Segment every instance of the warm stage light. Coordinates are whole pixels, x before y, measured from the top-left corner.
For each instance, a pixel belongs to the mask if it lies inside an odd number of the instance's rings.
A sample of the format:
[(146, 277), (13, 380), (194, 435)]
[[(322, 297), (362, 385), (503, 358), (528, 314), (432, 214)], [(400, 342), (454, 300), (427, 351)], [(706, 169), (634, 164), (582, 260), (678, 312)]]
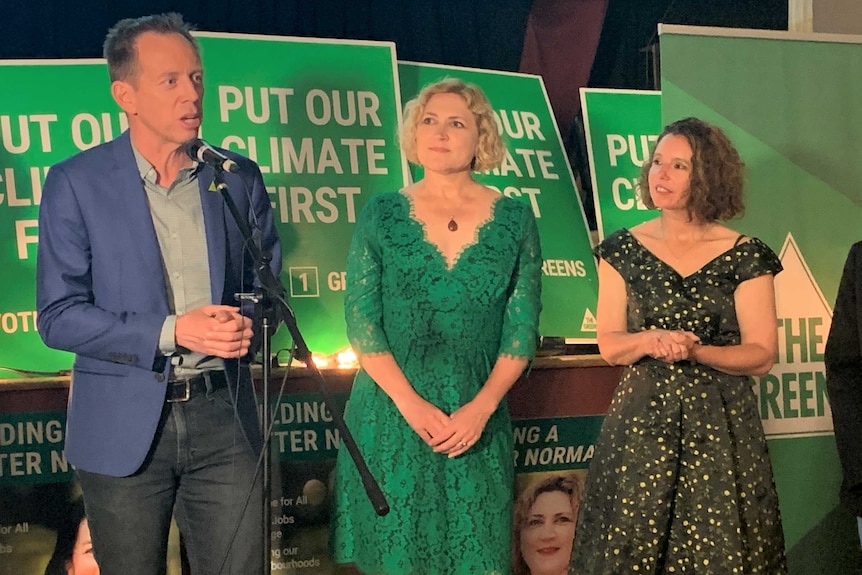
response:
[(337, 353), (337, 364), (339, 368), (344, 369), (354, 368), (358, 367), (358, 359), (351, 347)]
[(312, 360), (318, 369), (323, 369), (331, 367), (331, 362), (329, 357), (321, 353), (315, 352), (312, 355)]

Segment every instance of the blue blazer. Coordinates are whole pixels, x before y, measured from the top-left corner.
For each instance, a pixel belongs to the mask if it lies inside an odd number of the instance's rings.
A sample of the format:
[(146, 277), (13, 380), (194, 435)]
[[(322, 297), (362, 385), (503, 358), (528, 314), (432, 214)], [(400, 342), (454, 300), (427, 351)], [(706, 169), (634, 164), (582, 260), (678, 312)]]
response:
[[(158, 349), (160, 330), (170, 311), (161, 255), (146, 196), (127, 131), (116, 139), (78, 154), (52, 167), (46, 177), (40, 209), (37, 269), (37, 327), (47, 346), (75, 353), (67, 417), (65, 451), (68, 461), (79, 469), (118, 477), (131, 475), (141, 466), (150, 448), (162, 409), (170, 365)], [(233, 293), (251, 290), (255, 282), (252, 263), (243, 252), (241, 235), (220, 193), (208, 191), (214, 174), (211, 168), (203, 168), (198, 175), (207, 240), (212, 302), (236, 306)], [(272, 269), (277, 276), (281, 267), (280, 246), (274, 226), (270, 201), (257, 165), (249, 159), (224, 151), (241, 166), (240, 174), (225, 174), (231, 196), (259, 233), (262, 247), (272, 253)], [(224, 361), (244, 433), (255, 453), (261, 448), (261, 435), (248, 367), (235, 360)]]

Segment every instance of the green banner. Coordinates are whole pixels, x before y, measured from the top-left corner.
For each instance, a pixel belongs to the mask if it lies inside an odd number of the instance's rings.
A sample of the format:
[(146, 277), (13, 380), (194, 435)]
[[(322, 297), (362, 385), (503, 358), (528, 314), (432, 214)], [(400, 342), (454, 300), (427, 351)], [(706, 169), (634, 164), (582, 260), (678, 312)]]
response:
[(71, 480), (73, 470), (63, 455), (66, 412), (44, 412), (42, 413), (10, 414), (0, 414), (0, 485), (53, 483)]
[(54, 371), (71, 368), (71, 354), (51, 350), (43, 345), (36, 330), (35, 283), (36, 254), (38, 238), (38, 212), (44, 178), (50, 166), (76, 153), (117, 136), (126, 128), (125, 115), (119, 112), (110, 95), (107, 71), (101, 59), (84, 61), (0, 61), (0, 84), (6, 87), (0, 94), (0, 225), (0, 294), (0, 366), (47, 371)]
[[(273, 574), (286, 575), (307, 568), (309, 573), (330, 574), (345, 572), (335, 566), (329, 557), (328, 544), (332, 477), (340, 438), (328, 407), (319, 393), (288, 393), (272, 406), (271, 481), (270, 512)], [(70, 513), (70, 502), (80, 496), (80, 490), (73, 480), (72, 469), (62, 455), (65, 437), (65, 413), (50, 411), (0, 413), (0, 556), (0, 575), (41, 575), (54, 549), (55, 531)], [(513, 419), (516, 498), (540, 481), (561, 477), (582, 487), (604, 416), (578, 416)], [(177, 532), (173, 531), (169, 542), (168, 575), (180, 575)], [(334, 399), (340, 404), (346, 400), (347, 392), (337, 392)], [(577, 504), (573, 501), (573, 513), (577, 513)], [(63, 390), (43, 390), (48, 394)]]
[[(457, 77), (479, 86), (493, 105), (507, 149), (507, 156), (500, 168), (476, 175), (477, 181), (531, 205), (536, 218), (541, 241), (543, 260), (541, 335), (565, 337), (576, 343), (595, 342), (595, 307), (597, 296), (597, 278), (586, 221), (572, 174), (542, 81), (538, 76), (414, 63), (400, 62), (398, 67), (402, 98), (405, 103), (418, 94), (422, 87), (445, 77)], [(421, 178), (421, 168), (411, 165), (414, 181)]]
[(776, 277), (779, 353), (771, 374), (754, 379), (778, 488), (791, 573), (848, 572), (858, 547), (855, 520), (837, 504), (841, 478), (825, 385), (823, 354), (844, 259), (851, 244), (859, 239), (862, 226), (862, 195), (859, 191), (862, 113), (856, 104), (862, 85), (862, 45), (853, 39), (774, 32), (662, 27), (662, 116), (665, 123), (681, 117), (696, 116), (722, 127), (738, 148), (749, 169), (745, 218), (730, 224), (743, 233), (760, 237), (779, 253), (785, 270)]
[[(332, 413), (321, 395), (316, 393), (286, 395), (279, 404), (273, 408), (271, 421), (273, 426), (271, 448), (275, 458), (281, 461), (312, 461), (336, 458), (340, 441), (339, 431), (333, 423)], [(338, 404), (337, 409), (342, 410), (349, 394), (345, 393), (331, 394)]]
[(517, 420), (513, 425), (515, 448), (515, 466), (518, 473), (583, 469), (588, 469), (595, 449), (595, 443), (598, 438), (604, 416), (581, 416), (576, 417), (529, 419)]
[[(272, 573), (280, 575), (292, 574), (303, 568), (309, 573), (332, 574), (336, 569), (329, 556), (328, 546), (331, 493), (331, 479), (334, 473), (340, 437), (329, 409), (320, 393), (291, 393), (284, 395), (272, 409), (273, 434), (270, 442), (271, 452), (272, 491), (270, 500), (272, 555)], [(348, 397), (346, 391), (332, 394), (340, 409)]]
[(636, 91), (581, 88), (580, 94), (592, 181), (592, 185), (598, 232), (600, 240), (622, 227), (630, 228), (656, 216), (657, 212), (649, 210), (640, 200), (636, 188), (642, 165), (646, 161), (661, 130), (661, 91)]

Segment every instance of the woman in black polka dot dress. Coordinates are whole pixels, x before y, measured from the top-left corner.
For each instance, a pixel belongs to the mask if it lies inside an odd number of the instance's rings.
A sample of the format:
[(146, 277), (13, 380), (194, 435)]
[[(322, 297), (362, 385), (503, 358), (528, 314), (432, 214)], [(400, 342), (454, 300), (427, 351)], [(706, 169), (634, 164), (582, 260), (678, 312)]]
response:
[(778, 343), (773, 278), (782, 269), (776, 254), (759, 239), (743, 236), (719, 223), (742, 213), (743, 164), (731, 143), (719, 129), (692, 117), (667, 125), (642, 173), (640, 188), (646, 205), (661, 210), (660, 217), (609, 236), (596, 249), (599, 260), (598, 342), (602, 356), (611, 364), (626, 365), (592, 460), (577, 528), (570, 573), (586, 575), (643, 573), (660, 574), (786, 574), (783, 535), (770, 461), (750, 377), (770, 371)]

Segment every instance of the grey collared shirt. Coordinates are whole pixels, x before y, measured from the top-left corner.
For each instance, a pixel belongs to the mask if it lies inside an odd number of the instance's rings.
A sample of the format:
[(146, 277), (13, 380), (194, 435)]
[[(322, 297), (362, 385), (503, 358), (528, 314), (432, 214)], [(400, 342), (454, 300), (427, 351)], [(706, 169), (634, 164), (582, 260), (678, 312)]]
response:
[(180, 170), (174, 182), (166, 188), (156, 183), (157, 174), (155, 168), (133, 147), (138, 169), (141, 175), (161, 253), (161, 257), (171, 313), (165, 320), (160, 334), (159, 349), (165, 356), (171, 356), (174, 375), (187, 376), (209, 369), (223, 369), (222, 359), (177, 347), (175, 341), (175, 329), (177, 316), (202, 306), (211, 304), (212, 300), (205, 226), (197, 176), (200, 164)]

